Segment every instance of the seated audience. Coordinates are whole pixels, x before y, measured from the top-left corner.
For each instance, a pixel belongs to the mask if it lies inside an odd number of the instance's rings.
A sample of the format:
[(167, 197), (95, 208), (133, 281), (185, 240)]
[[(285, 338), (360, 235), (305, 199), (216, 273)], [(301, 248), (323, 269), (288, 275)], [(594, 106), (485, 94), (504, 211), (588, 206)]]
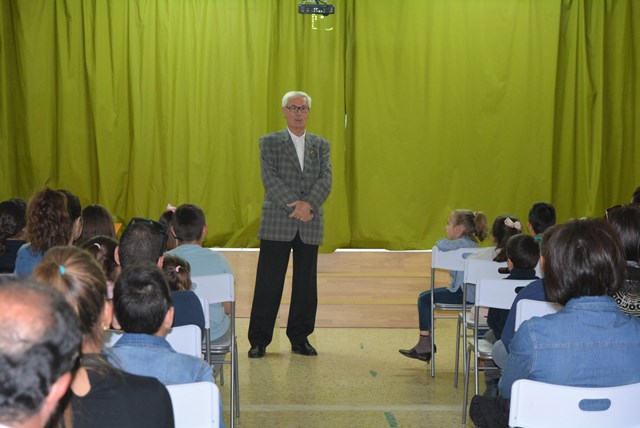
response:
[(167, 390), (157, 379), (129, 374), (111, 366), (102, 352), (103, 331), (109, 328), (112, 318), (112, 304), (107, 299), (106, 279), (99, 265), (86, 251), (74, 246), (54, 247), (45, 253), (41, 263), (33, 271), (33, 279), (51, 286), (64, 294), (80, 319), (80, 326), (83, 335), (80, 366), (71, 384), (70, 408), (64, 419), (71, 418), (71, 424), (74, 428), (89, 427), (128, 427), (135, 428), (144, 426), (163, 427), (174, 427), (174, 422), (171, 401)]
[[(586, 387), (606, 387), (626, 385), (640, 382), (640, 319), (623, 313), (611, 296), (618, 291), (624, 282), (626, 262), (620, 239), (610, 225), (604, 220), (581, 219), (571, 221), (559, 227), (549, 240), (545, 267), (545, 288), (550, 301), (566, 305), (559, 312), (541, 317), (534, 317), (522, 323), (511, 342), (511, 351), (499, 385), (502, 397), (508, 400), (511, 395), (511, 387), (516, 380), (527, 379), (559, 385)], [(504, 421), (508, 420), (508, 407), (498, 399), (489, 399), (485, 397), (474, 397), (470, 412), (474, 423), (478, 426), (487, 426), (487, 405), (502, 409)]]
[(491, 237), (495, 247), (490, 247), (480, 252), (469, 255), (469, 258), (477, 258), (491, 260), (502, 263), (507, 261), (507, 258), (505, 250), (506, 244), (509, 238), (522, 232), (522, 227), (518, 217), (507, 215), (500, 215), (494, 220), (491, 231)]
[[(535, 280), (537, 277), (535, 271), (535, 267), (540, 259), (540, 249), (538, 244), (532, 236), (521, 234), (517, 234), (508, 239), (506, 246), (507, 265), (510, 272), (506, 279), (509, 280)], [(484, 339), (493, 344), (500, 340), (507, 319), (510, 311), (508, 310), (493, 308), (488, 309), (487, 323), (490, 329), (484, 335)], [(498, 395), (498, 381), (500, 376), (498, 370), (489, 370), (485, 372), (485, 380), (487, 385), (487, 389), (485, 395), (490, 396)]]
[(25, 279), (10, 279), (0, 282), (0, 426), (20, 428), (54, 426), (56, 422), (55, 414), (58, 403), (67, 392), (79, 357), (82, 336), (77, 316), (62, 294), (47, 287), (34, 284)]
[(528, 229), (531, 234), (538, 242), (542, 239), (542, 235), (546, 229), (556, 224), (556, 214), (554, 206), (548, 203), (542, 202), (538, 202), (533, 204), (529, 211), (528, 220)]
[(118, 241), (111, 237), (103, 235), (98, 235), (85, 241), (80, 246), (93, 256), (102, 268), (106, 276), (108, 292), (108, 299), (113, 299), (113, 290), (115, 282), (121, 270), (115, 259), (115, 251), (118, 245)]
[(114, 291), (114, 313), (119, 325), (125, 333), (111, 348), (109, 358), (114, 365), (128, 372), (140, 375), (155, 377), (165, 385), (207, 381), (214, 382), (211, 368), (203, 359), (176, 352), (165, 339), (172, 326), (174, 313), (169, 287), (164, 274), (156, 265), (146, 264), (125, 268), (118, 279)]
[[(487, 219), (483, 212), (476, 212), (464, 209), (457, 209), (450, 213), (445, 229), (446, 237), (441, 239), (435, 244), (440, 251), (454, 251), (461, 248), (477, 248), (479, 242), (484, 240), (487, 235)], [(412, 349), (399, 349), (399, 353), (406, 357), (430, 363), (432, 357), (431, 352), (432, 339), (431, 334), (431, 290), (427, 290), (420, 293), (418, 300), (419, 326), (419, 340)], [(433, 298), (435, 302), (457, 304), (463, 304), (463, 295), (462, 284), (464, 277), (464, 271), (450, 271), (451, 279), (448, 287), (433, 288)]]
[(607, 212), (606, 218), (621, 239), (626, 261), (626, 278), (621, 288), (613, 296), (622, 311), (635, 316), (640, 316), (640, 205), (630, 205), (610, 208)]
[(90, 238), (101, 235), (107, 236), (115, 239), (116, 235), (113, 217), (107, 209), (101, 205), (94, 204), (86, 207), (81, 211), (82, 227), (82, 231), (75, 244), (80, 246)]
[(25, 239), (26, 213), (26, 201), (14, 198), (0, 203), (0, 273), (13, 273), (15, 268), (15, 261), (19, 248), (26, 243)]
[[(178, 240), (178, 247), (165, 254), (181, 257), (190, 264), (192, 278), (198, 276), (232, 273), (230, 266), (223, 255), (202, 246), (207, 233), (207, 226), (204, 212), (194, 204), (185, 204), (178, 207), (173, 216), (171, 229)], [(210, 308), (210, 337), (213, 344), (224, 344), (230, 341), (230, 321), (227, 315), (230, 311), (230, 304), (211, 303)]]
[(204, 333), (205, 325), (205, 320), (201, 302), (198, 297), (192, 290), (192, 285), (190, 277), (190, 267), (187, 261), (179, 257), (168, 255), (164, 257), (163, 268), (166, 277), (171, 291), (171, 297), (173, 302), (174, 314), (173, 327), (192, 324), (198, 326)]
[(76, 205), (77, 199), (63, 192), (45, 188), (34, 195), (29, 202), (27, 209), (26, 233), (29, 242), (25, 244), (18, 250), (14, 272), (16, 276), (25, 276), (30, 275), (34, 268), (40, 261), (45, 253), (52, 247), (60, 245), (69, 245), (81, 230), (81, 223), (75, 219), (76, 210), (79, 217), (80, 213)]
[[(492, 357), (495, 364), (501, 368), (505, 365), (508, 357), (509, 347), (515, 331), (516, 308), (519, 301), (524, 299), (540, 301), (548, 301), (544, 285), (544, 279), (537, 279), (526, 286), (518, 292), (510, 309), (502, 331), (501, 338), (494, 345), (492, 351)], [(540, 266), (544, 272), (544, 262), (546, 255), (546, 249), (550, 238), (557, 229), (558, 226), (554, 225), (546, 229), (540, 242)]]

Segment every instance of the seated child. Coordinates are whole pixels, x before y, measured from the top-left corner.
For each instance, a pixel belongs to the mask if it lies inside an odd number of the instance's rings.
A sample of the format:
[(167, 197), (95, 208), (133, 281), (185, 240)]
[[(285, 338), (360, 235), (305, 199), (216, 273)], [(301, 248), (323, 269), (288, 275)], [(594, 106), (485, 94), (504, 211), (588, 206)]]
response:
[(188, 262), (180, 257), (168, 255), (164, 257), (163, 268), (165, 274), (171, 291), (171, 295), (175, 311), (174, 316), (173, 326), (180, 326), (192, 324), (198, 326), (204, 333), (205, 325), (205, 321), (202, 306), (198, 297), (192, 290), (192, 285), (190, 275), (190, 267)]

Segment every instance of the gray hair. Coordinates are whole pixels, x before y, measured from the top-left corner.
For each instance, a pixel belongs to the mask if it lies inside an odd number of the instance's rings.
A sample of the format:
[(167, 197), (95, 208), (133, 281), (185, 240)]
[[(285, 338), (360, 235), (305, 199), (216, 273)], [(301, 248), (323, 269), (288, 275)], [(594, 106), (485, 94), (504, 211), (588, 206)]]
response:
[(312, 102), (311, 98), (307, 93), (300, 91), (289, 91), (283, 96), (282, 103), (282, 107), (286, 107), (290, 98), (298, 97), (302, 97), (306, 99), (307, 105), (310, 110), (311, 108), (311, 102)]

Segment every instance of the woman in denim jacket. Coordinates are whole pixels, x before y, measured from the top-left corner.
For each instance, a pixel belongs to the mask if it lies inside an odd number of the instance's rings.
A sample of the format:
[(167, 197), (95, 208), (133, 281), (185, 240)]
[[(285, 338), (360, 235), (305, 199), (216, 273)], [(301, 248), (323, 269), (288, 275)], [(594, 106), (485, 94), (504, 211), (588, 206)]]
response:
[(516, 333), (511, 344), (511, 351), (499, 386), (503, 398), (510, 398), (511, 387), (517, 379), (529, 379), (554, 384), (584, 387), (604, 387), (625, 385), (640, 382), (640, 320), (621, 311), (612, 296), (622, 285), (625, 278), (626, 262), (620, 239), (617, 234), (605, 220), (584, 219), (571, 221), (561, 227), (551, 236), (548, 246), (548, 255), (545, 259), (545, 287), (549, 300), (566, 306), (556, 314), (533, 318), (523, 323)]

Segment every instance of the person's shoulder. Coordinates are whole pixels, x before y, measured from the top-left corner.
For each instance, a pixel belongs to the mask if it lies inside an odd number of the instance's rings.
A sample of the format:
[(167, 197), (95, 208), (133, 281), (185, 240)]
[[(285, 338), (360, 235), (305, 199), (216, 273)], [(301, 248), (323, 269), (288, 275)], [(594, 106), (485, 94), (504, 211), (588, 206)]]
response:
[(320, 145), (325, 145), (329, 146), (330, 144), (327, 139), (317, 134), (306, 132), (305, 140), (310, 141), (316, 142)]
[(260, 144), (275, 144), (287, 139), (289, 136), (287, 129), (283, 129), (264, 135), (260, 138)]

